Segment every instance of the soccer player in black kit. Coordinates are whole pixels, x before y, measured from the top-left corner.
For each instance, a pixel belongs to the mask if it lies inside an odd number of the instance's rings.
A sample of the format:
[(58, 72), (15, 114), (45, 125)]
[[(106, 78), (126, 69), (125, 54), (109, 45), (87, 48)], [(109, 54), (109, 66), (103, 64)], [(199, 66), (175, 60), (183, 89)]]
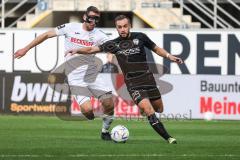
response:
[(150, 72), (146, 58), (146, 53), (143, 47), (146, 47), (153, 51), (160, 56), (164, 57), (179, 64), (183, 63), (182, 59), (181, 59), (170, 54), (165, 50), (157, 46), (146, 34), (139, 32), (130, 32), (131, 24), (129, 18), (123, 15), (120, 15), (115, 18), (115, 23), (119, 36), (115, 39), (108, 41), (103, 44), (99, 46), (87, 47), (75, 50), (72, 50), (65, 54), (92, 54), (100, 52), (109, 52), (116, 55), (119, 64), (122, 70), (124, 75), (124, 79), (129, 93), (133, 100), (138, 105), (140, 109), (144, 111), (148, 119), (150, 124), (157, 133), (165, 139), (168, 143), (173, 144), (177, 143), (176, 139), (170, 136), (156, 115), (159, 113), (163, 112), (163, 104), (160, 93), (156, 85), (156, 83), (152, 73)]

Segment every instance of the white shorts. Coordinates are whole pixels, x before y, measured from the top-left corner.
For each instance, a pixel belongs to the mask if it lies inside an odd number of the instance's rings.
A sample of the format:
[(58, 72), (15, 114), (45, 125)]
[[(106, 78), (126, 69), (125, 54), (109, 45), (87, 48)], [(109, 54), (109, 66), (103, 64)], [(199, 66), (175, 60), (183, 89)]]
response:
[[(99, 98), (103, 95), (110, 93), (109, 96), (111, 96), (111, 89), (103, 77), (99, 74), (98, 75), (98, 70), (93, 66), (85, 65), (76, 69), (69, 74), (67, 75), (71, 93), (75, 98), (78, 104), (80, 105), (87, 101), (89, 101), (92, 96), (96, 97), (94, 98)], [(91, 69), (88, 68), (90, 67)]]

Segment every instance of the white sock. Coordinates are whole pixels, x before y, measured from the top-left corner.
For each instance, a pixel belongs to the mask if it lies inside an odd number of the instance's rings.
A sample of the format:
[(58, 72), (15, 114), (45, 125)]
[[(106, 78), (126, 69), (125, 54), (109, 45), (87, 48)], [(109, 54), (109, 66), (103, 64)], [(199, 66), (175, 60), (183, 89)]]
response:
[(103, 121), (102, 130), (103, 133), (109, 132), (109, 130), (110, 126), (114, 119), (114, 116), (112, 115), (105, 115), (104, 113), (103, 117)]
[(156, 112), (155, 113), (156, 116), (159, 120), (160, 118), (160, 113)]

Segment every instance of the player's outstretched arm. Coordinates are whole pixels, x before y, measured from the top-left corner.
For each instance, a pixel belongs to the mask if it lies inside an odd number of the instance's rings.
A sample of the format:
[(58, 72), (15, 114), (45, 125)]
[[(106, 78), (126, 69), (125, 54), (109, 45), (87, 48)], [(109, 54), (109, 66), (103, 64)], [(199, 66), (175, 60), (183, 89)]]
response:
[(18, 59), (22, 57), (32, 48), (36, 46), (44, 41), (49, 38), (51, 38), (57, 36), (55, 30), (50, 30), (38, 36), (31, 42), (26, 46), (24, 48), (17, 50), (14, 54), (14, 58), (18, 58)]
[(161, 48), (157, 46), (155, 46), (153, 50), (154, 52), (160, 56), (165, 57), (163, 58), (168, 58), (170, 60), (179, 64), (182, 64), (183, 62), (184, 61), (180, 58), (172, 55), (162, 48)]
[(77, 49), (70, 50), (65, 53), (65, 56), (69, 54), (71, 55), (78, 54), (94, 54), (100, 52), (100, 48), (97, 46), (93, 46), (91, 47), (85, 47)]

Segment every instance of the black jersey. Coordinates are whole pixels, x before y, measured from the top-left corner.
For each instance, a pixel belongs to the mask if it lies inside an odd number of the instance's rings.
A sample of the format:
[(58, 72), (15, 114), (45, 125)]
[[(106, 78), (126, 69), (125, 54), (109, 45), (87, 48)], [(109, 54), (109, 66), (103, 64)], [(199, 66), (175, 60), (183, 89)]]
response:
[(137, 32), (132, 32), (128, 38), (123, 38), (119, 37), (113, 40), (106, 42), (100, 46), (100, 50), (106, 52), (110, 52), (116, 55), (119, 64), (123, 72), (128, 91), (130, 95), (137, 105), (142, 99), (147, 98), (153, 100), (161, 98), (161, 95), (156, 85), (153, 75), (149, 70), (149, 69), (146, 57), (146, 53), (144, 47), (148, 47), (151, 51), (157, 45), (149, 39), (148, 36), (143, 33)]
[(127, 78), (130, 77), (128, 78), (134, 77), (140, 75), (149, 71), (149, 69), (146, 58), (146, 53), (144, 47), (148, 47), (151, 51), (156, 45), (146, 34), (139, 32), (131, 32), (129, 37), (125, 38), (118, 37), (118, 38), (111, 40), (106, 42), (100, 46), (99, 46), (101, 51), (108, 52), (115, 54), (117, 58), (119, 64), (125, 76), (123, 77)]

